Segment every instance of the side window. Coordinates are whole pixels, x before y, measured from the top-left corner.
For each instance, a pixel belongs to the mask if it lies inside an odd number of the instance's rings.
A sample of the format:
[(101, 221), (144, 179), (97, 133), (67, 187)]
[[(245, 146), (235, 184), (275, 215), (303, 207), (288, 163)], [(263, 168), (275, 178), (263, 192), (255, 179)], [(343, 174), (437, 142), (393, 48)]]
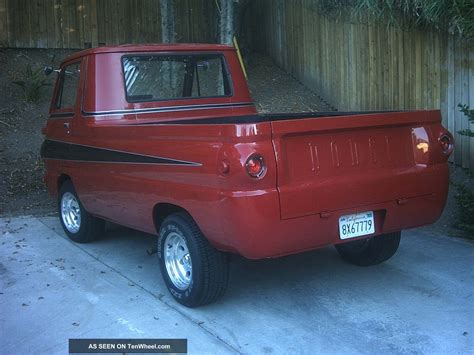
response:
[(69, 108), (73, 109), (75, 105), (79, 83), (80, 75), (80, 63), (75, 63), (65, 67), (61, 70), (60, 77), (60, 82), (55, 107), (57, 109), (62, 109)]
[(127, 101), (132, 102), (156, 101), (163, 100), (189, 98), (230, 96), (232, 94), (223, 56), (218, 54), (209, 54), (207, 55), (145, 55), (127, 56), (122, 59)]

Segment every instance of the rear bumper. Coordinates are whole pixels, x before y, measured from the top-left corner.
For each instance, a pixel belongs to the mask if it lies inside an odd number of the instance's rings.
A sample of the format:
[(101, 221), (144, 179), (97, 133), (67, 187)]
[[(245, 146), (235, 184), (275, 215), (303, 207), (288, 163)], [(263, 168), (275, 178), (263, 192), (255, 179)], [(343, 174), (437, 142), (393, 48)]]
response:
[(375, 211), (375, 235), (382, 234), (434, 223), (440, 216), (445, 206), (448, 188), (448, 167), (446, 163), (427, 167), (423, 175), (426, 184), (430, 185), (431, 193), (406, 199), (402, 198), (354, 208), (325, 212), (324, 215), (317, 214), (282, 220), (280, 216), (280, 208), (277, 190), (246, 192), (231, 192), (223, 193), (219, 208), (214, 211), (214, 217), (219, 223), (220, 228), (207, 231), (202, 227), (203, 231), (217, 248), (238, 253), (248, 258), (255, 259), (281, 256), (341, 243), (339, 236), (338, 222), (341, 215), (369, 211)]

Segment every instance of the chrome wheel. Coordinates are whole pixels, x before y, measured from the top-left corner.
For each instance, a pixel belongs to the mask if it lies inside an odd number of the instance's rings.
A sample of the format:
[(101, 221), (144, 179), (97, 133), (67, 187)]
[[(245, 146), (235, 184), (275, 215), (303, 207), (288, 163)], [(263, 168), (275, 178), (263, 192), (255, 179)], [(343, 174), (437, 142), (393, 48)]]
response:
[(175, 232), (172, 232), (167, 235), (164, 245), (164, 260), (168, 276), (176, 288), (183, 290), (188, 288), (191, 282), (192, 274), (192, 268), (191, 257), (184, 237)]
[(61, 199), (61, 216), (63, 223), (67, 230), (71, 233), (76, 233), (79, 231), (81, 224), (81, 215), (80, 206), (78, 201), (76, 197), (70, 192), (65, 192)]

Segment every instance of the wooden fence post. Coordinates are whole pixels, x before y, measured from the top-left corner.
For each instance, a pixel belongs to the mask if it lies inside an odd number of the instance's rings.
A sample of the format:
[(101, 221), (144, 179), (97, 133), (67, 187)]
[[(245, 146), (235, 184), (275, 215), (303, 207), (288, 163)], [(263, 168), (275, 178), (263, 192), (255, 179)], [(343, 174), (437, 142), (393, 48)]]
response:
[(8, 12), (8, 5), (7, 0), (0, 0), (0, 45), (5, 47), (8, 46), (9, 42), (9, 28), (8, 17), (9, 19)]
[(90, 0), (90, 23), (91, 27), (90, 32), (91, 30), (91, 43), (92, 47), (98, 47), (99, 44), (98, 39), (98, 33), (97, 4), (97, 0)]

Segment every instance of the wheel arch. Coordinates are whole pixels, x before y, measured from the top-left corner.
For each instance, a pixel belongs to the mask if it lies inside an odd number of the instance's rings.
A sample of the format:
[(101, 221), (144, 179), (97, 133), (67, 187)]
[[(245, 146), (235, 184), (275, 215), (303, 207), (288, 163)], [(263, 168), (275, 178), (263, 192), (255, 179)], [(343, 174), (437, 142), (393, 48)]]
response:
[(153, 221), (156, 231), (159, 232), (160, 227), (165, 218), (172, 214), (182, 212), (187, 213), (192, 219), (192, 215), (184, 208), (178, 205), (170, 203), (161, 202), (156, 204), (153, 209)]
[(57, 179), (57, 191), (59, 194), (59, 191), (62, 185), (65, 181), (70, 180), (72, 183), (72, 180), (70, 176), (67, 174), (63, 173), (59, 175)]

